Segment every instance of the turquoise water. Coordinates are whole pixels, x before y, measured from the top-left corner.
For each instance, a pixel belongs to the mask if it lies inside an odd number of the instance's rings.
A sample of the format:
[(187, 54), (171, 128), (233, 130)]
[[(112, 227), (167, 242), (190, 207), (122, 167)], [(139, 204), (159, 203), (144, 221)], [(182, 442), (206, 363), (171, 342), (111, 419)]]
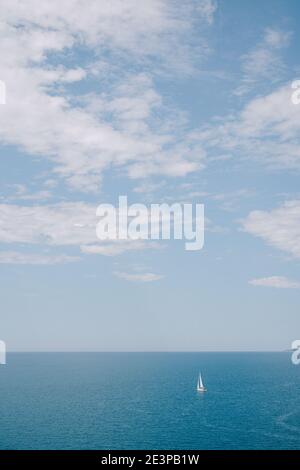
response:
[[(0, 366), (0, 449), (231, 449), (300, 449), (300, 366), (291, 365), (290, 353), (28, 353), (9, 354), (6, 366)], [(195, 390), (199, 368), (209, 392), (200, 396)]]

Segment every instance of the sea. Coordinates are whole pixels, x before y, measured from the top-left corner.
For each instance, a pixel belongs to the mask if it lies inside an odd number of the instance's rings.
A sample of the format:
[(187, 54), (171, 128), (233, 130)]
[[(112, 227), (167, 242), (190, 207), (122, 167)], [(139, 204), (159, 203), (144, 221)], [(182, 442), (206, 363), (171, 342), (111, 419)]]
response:
[[(6, 365), (0, 365), (0, 449), (77, 449), (138, 450), (267, 449), (300, 449), (300, 366), (292, 365), (290, 352), (267, 353), (263, 352), (239, 353), (94, 353), (9, 353)], [(207, 393), (197, 393), (196, 387), (199, 370), (202, 374)]]

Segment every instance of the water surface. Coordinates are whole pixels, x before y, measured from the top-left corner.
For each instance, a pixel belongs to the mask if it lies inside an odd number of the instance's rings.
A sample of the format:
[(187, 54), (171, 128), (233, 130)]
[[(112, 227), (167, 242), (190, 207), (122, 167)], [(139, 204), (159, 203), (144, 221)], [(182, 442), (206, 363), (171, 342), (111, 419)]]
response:
[[(292, 365), (289, 353), (10, 353), (5, 367), (0, 365), (0, 449), (6, 449), (300, 449), (300, 366)], [(197, 376), (200, 368), (208, 393), (200, 395), (196, 391)]]

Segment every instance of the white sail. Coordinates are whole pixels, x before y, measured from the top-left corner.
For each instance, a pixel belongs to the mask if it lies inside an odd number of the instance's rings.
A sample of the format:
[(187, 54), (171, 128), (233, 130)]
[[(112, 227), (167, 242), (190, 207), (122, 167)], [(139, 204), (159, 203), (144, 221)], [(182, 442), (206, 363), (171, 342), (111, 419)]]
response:
[(203, 384), (201, 374), (200, 372), (199, 379), (199, 387), (202, 388), (203, 388)]
[(206, 390), (203, 384), (201, 373), (200, 373), (198, 378), (197, 387), (197, 391), (203, 392), (206, 391)]

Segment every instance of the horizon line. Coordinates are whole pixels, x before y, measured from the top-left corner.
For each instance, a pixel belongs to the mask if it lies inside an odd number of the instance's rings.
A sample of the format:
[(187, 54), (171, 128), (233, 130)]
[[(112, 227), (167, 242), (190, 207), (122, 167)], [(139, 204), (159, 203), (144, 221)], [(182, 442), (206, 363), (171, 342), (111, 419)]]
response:
[(7, 350), (6, 352), (7, 354), (14, 353), (128, 353), (133, 354), (138, 353), (145, 353), (149, 354), (153, 353), (162, 353), (169, 354), (180, 353), (184, 354), (201, 353), (255, 353), (259, 352), (261, 353), (284, 352), (290, 352), (290, 349), (279, 349), (261, 350), (256, 350), (190, 350), (173, 350), (169, 351), (163, 350), (136, 350), (138, 351), (130, 350)]

